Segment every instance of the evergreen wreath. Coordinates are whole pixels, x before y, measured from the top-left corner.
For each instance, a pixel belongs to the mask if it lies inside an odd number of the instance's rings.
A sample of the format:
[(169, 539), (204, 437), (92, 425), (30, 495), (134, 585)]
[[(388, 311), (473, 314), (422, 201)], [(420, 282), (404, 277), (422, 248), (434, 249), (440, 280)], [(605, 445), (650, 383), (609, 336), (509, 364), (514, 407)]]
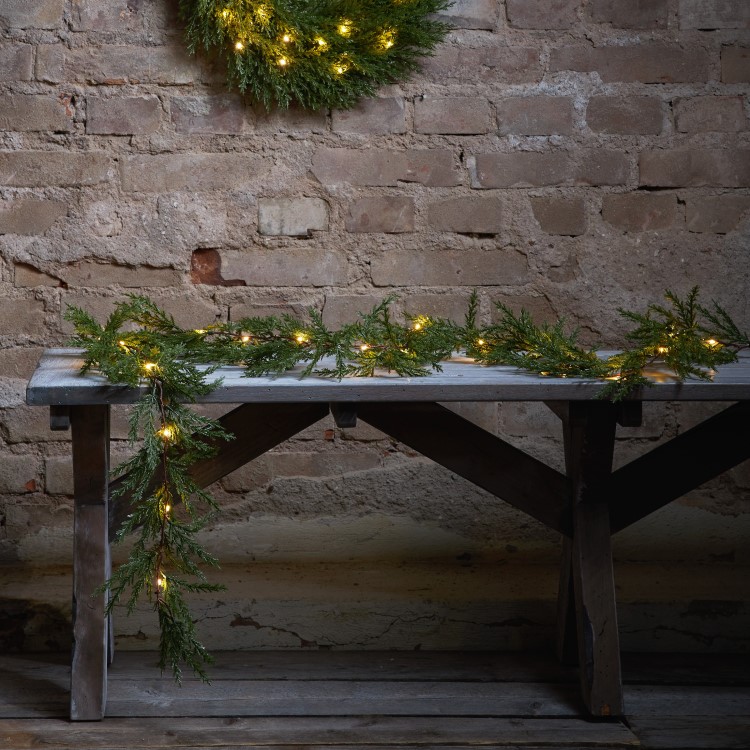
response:
[(626, 336), (633, 346), (608, 357), (578, 343), (576, 331), (567, 331), (563, 319), (553, 324), (536, 324), (526, 310), (517, 314), (498, 302), (499, 322), (488, 326), (478, 325), (478, 296), (473, 293), (463, 324), (422, 315), (408, 316), (405, 322), (395, 321), (389, 310), (394, 298), (387, 298), (355, 322), (334, 330), (327, 329), (319, 312), (311, 309), (308, 321), (290, 315), (247, 318), (186, 331), (148, 298), (134, 295), (118, 305), (103, 327), (85, 310), (69, 306), (65, 317), (76, 326), (72, 345), (84, 349), (82, 371), (96, 370), (113, 383), (144, 389), (130, 417), (130, 440), (141, 445), (135, 455), (119, 468), (113, 496), (126, 495), (135, 508), (118, 532), (118, 541), (133, 533), (138, 534), (129, 558), (101, 588), (110, 591), (109, 609), (125, 597), (129, 613), (144, 595), (154, 606), (160, 623), (160, 668), (171, 668), (178, 682), (183, 662), (204, 680), (210, 656), (199, 640), (184, 593), (220, 590), (206, 579), (201, 566), (218, 563), (200, 544), (195, 536), (218, 508), (213, 498), (196, 484), (188, 471), (192, 463), (215, 453), (219, 441), (231, 439), (217, 421), (198, 415), (186, 405), (211, 392), (220, 382), (212, 377), (220, 365), (243, 365), (247, 376), (278, 374), (305, 363), (301, 377), (313, 374), (336, 378), (370, 376), (383, 369), (411, 377), (427, 375), (459, 349), (481, 364), (505, 364), (543, 376), (572, 377), (603, 381), (600, 397), (619, 401), (650, 382), (645, 370), (656, 361), (666, 364), (680, 381), (689, 376), (709, 380), (715, 366), (736, 361), (738, 351), (750, 348), (750, 333), (741, 330), (720, 305), (702, 306), (695, 286), (684, 299), (667, 290), (667, 305), (650, 304), (644, 313), (618, 310), (634, 327)]
[(306, 108), (351, 108), (361, 97), (373, 95), (379, 86), (401, 80), (418, 68), (419, 57), (431, 54), (450, 27), (432, 16), (450, 5), (451, 0), (180, 0), (180, 12), (187, 24), (186, 35), (189, 51), (216, 51), (226, 62), (229, 85), (248, 93), (268, 109), (275, 103), (286, 108), (294, 100)]

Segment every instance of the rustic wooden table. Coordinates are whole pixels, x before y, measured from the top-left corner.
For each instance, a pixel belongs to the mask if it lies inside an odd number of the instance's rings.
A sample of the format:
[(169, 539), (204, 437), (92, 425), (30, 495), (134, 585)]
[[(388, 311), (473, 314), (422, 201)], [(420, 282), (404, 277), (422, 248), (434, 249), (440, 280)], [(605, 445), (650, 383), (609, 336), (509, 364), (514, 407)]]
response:
[[(241, 405), (221, 418), (236, 439), (221, 446), (218, 455), (193, 466), (192, 473), (201, 486), (210, 484), (331, 413), (340, 427), (353, 426), (358, 417), (563, 534), (564, 540), (558, 606), (558, 652), (564, 660), (578, 660), (583, 701), (593, 716), (614, 716), (624, 713), (610, 536), (717, 475), (750, 458), (750, 356), (737, 363), (721, 367), (711, 382), (692, 380), (680, 384), (665, 371), (653, 371), (654, 386), (643, 390), (636, 399), (616, 404), (596, 399), (601, 382), (538, 377), (506, 367), (482, 367), (458, 358), (444, 364), (443, 372), (420, 378), (388, 376), (334, 380), (315, 377), (300, 379), (295, 372), (276, 378), (243, 378), (241, 368), (221, 368), (222, 385), (203, 401)], [(139, 391), (115, 385), (94, 374), (80, 375), (80, 353), (70, 349), (46, 350), (26, 390), (28, 404), (50, 406), (52, 429), (72, 429), (75, 516), (74, 525), (73, 642), (71, 681), (71, 720), (101, 720), (106, 706), (107, 668), (112, 656), (111, 624), (106, 620), (104, 597), (92, 595), (110, 573), (110, 541), (129, 510), (127, 502), (109, 501), (109, 405), (134, 403)], [(439, 403), (466, 401), (542, 401), (562, 420), (566, 470), (564, 475), (450, 411)], [(738, 401), (711, 418), (612, 473), (616, 425), (640, 424), (642, 401)]]

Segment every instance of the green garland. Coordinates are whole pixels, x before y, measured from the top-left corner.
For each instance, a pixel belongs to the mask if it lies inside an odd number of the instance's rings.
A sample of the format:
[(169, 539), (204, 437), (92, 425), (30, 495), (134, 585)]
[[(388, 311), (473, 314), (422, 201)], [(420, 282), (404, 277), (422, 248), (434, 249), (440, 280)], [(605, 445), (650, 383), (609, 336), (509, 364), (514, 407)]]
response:
[[(138, 532), (131, 556), (102, 587), (111, 591), (110, 609), (126, 595), (129, 613), (143, 596), (153, 603), (160, 623), (160, 667), (170, 668), (179, 682), (182, 662), (206, 680), (204, 667), (211, 659), (197, 636), (184, 593), (219, 590), (207, 581), (200, 566), (218, 563), (196, 540), (196, 534), (206, 523), (217, 504), (190, 478), (189, 465), (213, 454), (219, 441), (231, 439), (218, 422), (195, 414), (187, 405), (214, 390), (220, 381), (210, 379), (222, 364), (242, 365), (247, 376), (279, 374), (303, 363), (302, 376), (363, 377), (384, 369), (406, 376), (426, 376), (455, 351), (463, 350), (480, 364), (506, 364), (544, 376), (601, 379), (605, 384), (599, 396), (617, 401), (650, 384), (644, 371), (656, 361), (665, 363), (680, 380), (690, 376), (708, 380), (714, 367), (737, 360), (737, 352), (750, 346), (750, 334), (741, 330), (715, 301), (709, 309), (699, 303), (697, 286), (683, 299), (667, 290), (667, 306), (650, 304), (645, 313), (618, 311), (635, 326), (626, 336), (634, 346), (607, 358), (578, 344), (576, 332), (566, 332), (564, 322), (537, 325), (525, 310), (517, 314), (499, 303), (500, 322), (486, 327), (477, 324), (478, 296), (473, 293), (463, 325), (441, 318), (408, 315), (405, 324), (394, 320), (389, 310), (394, 298), (388, 298), (353, 323), (334, 331), (326, 327), (319, 312), (312, 310), (307, 321), (290, 316), (251, 317), (195, 330), (184, 330), (150, 300), (137, 295), (118, 305), (103, 327), (81, 308), (69, 307), (65, 318), (74, 323), (76, 334), (71, 344), (84, 349), (83, 373), (95, 369), (114, 383), (146, 388), (130, 417), (130, 440), (141, 445), (133, 457), (117, 469), (119, 485), (113, 496), (127, 495), (135, 509), (118, 532), (118, 540)], [(329, 358), (333, 367), (320, 368), (322, 358)]]
[(180, 0), (180, 11), (187, 24), (186, 35), (189, 51), (216, 51), (226, 64), (229, 84), (247, 92), (269, 110), (274, 103), (286, 108), (293, 100), (307, 108), (351, 108), (361, 97), (373, 95), (379, 86), (401, 80), (418, 68), (419, 58), (430, 54), (450, 28), (431, 16), (449, 6), (450, 0), (220, 0)]

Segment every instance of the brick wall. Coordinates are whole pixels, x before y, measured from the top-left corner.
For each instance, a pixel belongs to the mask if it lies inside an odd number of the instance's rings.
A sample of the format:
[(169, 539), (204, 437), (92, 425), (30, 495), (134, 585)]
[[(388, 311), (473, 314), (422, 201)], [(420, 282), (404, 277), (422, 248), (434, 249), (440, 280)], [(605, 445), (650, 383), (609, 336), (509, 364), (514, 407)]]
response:
[[(222, 318), (316, 307), (335, 325), (395, 290), (408, 311), (461, 316), (471, 289), (478, 288), (485, 321), (499, 300), (547, 318), (565, 315), (589, 341), (617, 344), (622, 333), (616, 307), (643, 307), (668, 286), (683, 292), (697, 282), (745, 325), (750, 325), (750, 3), (739, 0), (458, 0), (447, 14), (456, 28), (413, 80), (385, 88), (353, 110), (344, 112), (262, 111), (223, 89), (221, 73), (207, 60), (186, 55), (173, 0), (0, 0), (0, 556), (6, 576), (0, 598), (0, 640), (9, 648), (66, 648), (71, 514), (68, 435), (49, 432), (44, 411), (23, 406), (25, 382), (43, 346), (62, 344), (70, 330), (61, 317), (67, 303), (81, 305), (103, 317), (125, 293), (142, 289), (186, 324), (197, 326)], [(366, 427), (338, 431), (327, 421), (228, 479), (217, 489), (227, 512), (209, 538), (229, 564), (224, 575), (233, 587), (222, 602), (204, 602), (218, 646), (519, 647), (544, 644), (554, 619), (557, 542), (554, 536)], [(747, 464), (621, 535), (616, 544), (625, 646), (641, 648), (747, 649), (746, 571), (750, 516), (742, 502), (750, 486)], [(541, 407), (465, 405), (460, 413), (559, 466), (558, 422)], [(689, 426), (707, 408), (650, 407), (644, 428), (621, 431), (620, 462)], [(122, 645), (151, 647), (154, 626), (135, 620), (119, 625)], [(125, 413), (115, 415), (116, 456), (127, 454)]]

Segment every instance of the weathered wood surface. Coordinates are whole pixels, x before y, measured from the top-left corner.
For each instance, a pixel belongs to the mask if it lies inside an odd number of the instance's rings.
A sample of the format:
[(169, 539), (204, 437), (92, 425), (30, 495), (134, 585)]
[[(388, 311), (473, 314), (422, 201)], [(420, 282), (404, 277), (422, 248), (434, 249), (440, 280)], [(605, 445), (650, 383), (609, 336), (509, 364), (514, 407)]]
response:
[(568, 501), (569, 486), (565, 477), (552, 468), (505, 442), (437, 403), (359, 403), (356, 411), (362, 420), (411, 447), (461, 476), (562, 533), (570, 533)]
[[(458, 357), (443, 364), (443, 370), (425, 377), (407, 378), (396, 376), (334, 379), (317, 377), (300, 378), (302, 367), (278, 377), (245, 378), (240, 367), (224, 367), (211, 377), (222, 378), (222, 385), (201, 401), (222, 403), (334, 401), (498, 401), (509, 400), (532, 401), (588, 400), (596, 397), (604, 386), (599, 381), (542, 377), (504, 366), (478, 366), (465, 358)], [(45, 352), (27, 388), (27, 403), (39, 405), (94, 403), (133, 403), (140, 395), (137, 390), (111, 384), (103, 377), (94, 373), (82, 376), (79, 371), (82, 362), (79, 351), (71, 349), (50, 349)], [(653, 386), (640, 390), (637, 397), (646, 400), (750, 400), (750, 356), (743, 356), (739, 362), (720, 367), (711, 382), (691, 379), (681, 384), (667, 372), (653, 369)]]
[(262, 745), (332, 746), (347, 745), (431, 745), (435, 744), (472, 745), (569, 745), (638, 747), (638, 739), (622, 723), (594, 724), (578, 718), (476, 718), (470, 721), (462, 717), (390, 717), (366, 715), (357, 717), (304, 717), (204, 718), (182, 717), (177, 721), (173, 718), (114, 718), (97, 725), (74, 725), (58, 720), (49, 720), (40, 725), (32, 720), (7, 720), (2, 723), (2, 733), (9, 747), (34, 747), (51, 745), (60, 750), (81, 750), (85, 748), (198, 747), (205, 746), (248, 747)]
[(109, 634), (108, 619), (105, 613), (106, 597), (102, 594), (97, 594), (97, 590), (107, 578), (111, 568), (108, 538), (109, 412), (109, 406), (77, 406), (70, 410), (73, 435), (74, 512), (73, 587), (73, 640), (70, 714), (72, 719), (89, 720), (101, 718), (106, 704), (107, 688), (107, 666), (109, 654)]
[(631, 720), (631, 726), (640, 738), (642, 747), (651, 750), (701, 750), (705, 749), (718, 750), (747, 750), (750, 746), (750, 714), (746, 713), (739, 716), (726, 715), (708, 720), (703, 716), (675, 715), (663, 715), (659, 717), (647, 716), (634, 716)]
[(617, 532), (733, 467), (750, 457), (750, 400), (733, 405), (622, 467), (613, 473), (607, 495), (609, 501), (612, 533)]
[[(585, 705), (595, 716), (614, 716), (623, 714), (623, 707), (619, 644), (607, 497), (605, 492), (611, 473), (618, 408), (607, 402), (570, 403), (564, 419), (564, 434), (566, 469), (572, 490), (572, 514), (573, 530), (570, 554), (581, 687)], [(562, 607), (570, 606), (569, 583), (563, 575), (558, 615), (565, 624), (571, 622), (570, 615)], [(563, 654), (570, 650), (563, 645)]]
[[(328, 413), (328, 406), (324, 404), (261, 404), (243, 404), (220, 418), (221, 426), (236, 437), (229, 441), (216, 441), (217, 452), (215, 456), (197, 462), (190, 467), (190, 475), (200, 487), (205, 487), (257, 457), (321, 419)], [(111, 501), (109, 524), (110, 540), (114, 538), (123, 521), (132, 510), (132, 493), (123, 493)], [(111, 489), (114, 494), (124, 481), (124, 476), (112, 483)], [(153, 488), (158, 484), (154, 479)]]
[[(365, 746), (371, 750), (408, 746), (461, 750), (478, 745), (488, 748), (643, 748), (747, 748), (750, 735), (750, 683), (747, 655), (632, 654), (624, 657), (626, 683), (625, 695), (628, 711), (625, 722), (593, 722), (585, 718), (577, 698), (572, 672), (561, 669), (550, 655), (531, 654), (408, 652), (221, 652), (212, 668), (213, 685), (208, 686), (189, 678), (180, 689), (169, 677), (155, 675), (155, 653), (120, 653), (110, 675), (110, 698), (104, 723), (71, 723), (66, 720), (66, 659), (39, 655), (0, 655), (0, 746), (10, 748), (48, 747), (114, 749), (166, 748), (311, 747), (347, 750)], [(349, 713), (359, 704), (367, 707), (363, 713)], [(474, 680), (468, 670), (477, 669), (479, 677)], [(536, 673), (549, 679), (534, 679)]]

